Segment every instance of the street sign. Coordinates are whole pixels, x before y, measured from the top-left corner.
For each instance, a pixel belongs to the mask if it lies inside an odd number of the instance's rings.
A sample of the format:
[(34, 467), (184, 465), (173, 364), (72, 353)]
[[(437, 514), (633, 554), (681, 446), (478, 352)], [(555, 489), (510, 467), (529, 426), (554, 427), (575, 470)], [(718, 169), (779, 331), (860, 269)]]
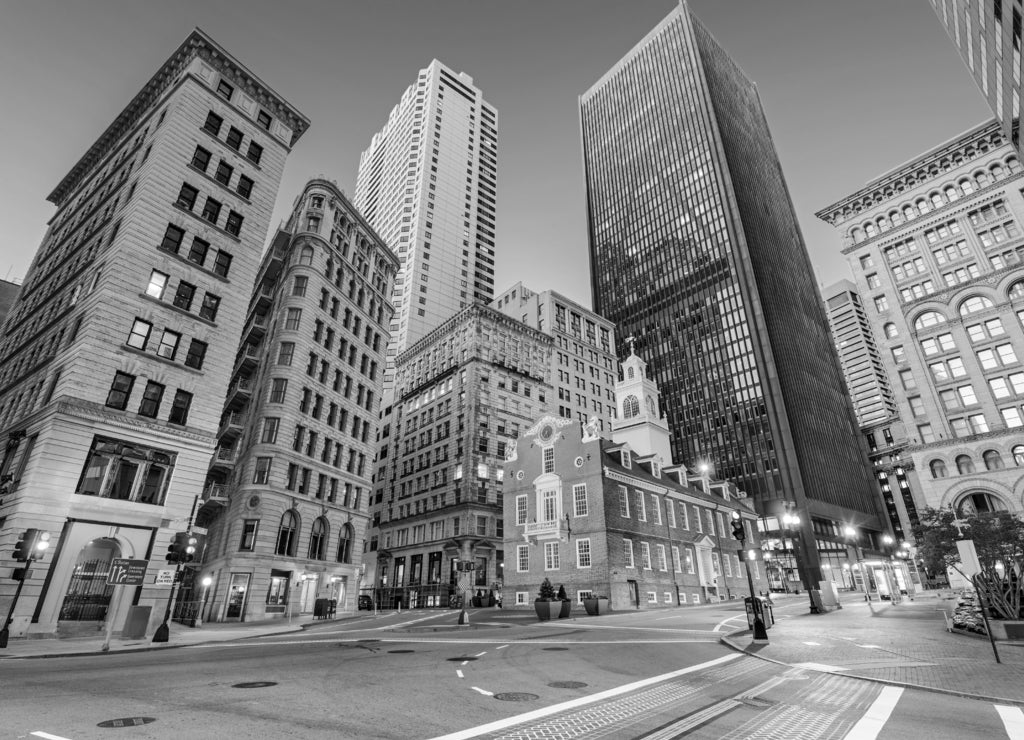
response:
[(164, 570), (158, 570), (154, 584), (155, 585), (174, 585), (175, 570), (169, 569)]
[(148, 565), (148, 561), (139, 559), (114, 558), (109, 569), (106, 584), (111, 585), (120, 585), (135, 586), (142, 585)]

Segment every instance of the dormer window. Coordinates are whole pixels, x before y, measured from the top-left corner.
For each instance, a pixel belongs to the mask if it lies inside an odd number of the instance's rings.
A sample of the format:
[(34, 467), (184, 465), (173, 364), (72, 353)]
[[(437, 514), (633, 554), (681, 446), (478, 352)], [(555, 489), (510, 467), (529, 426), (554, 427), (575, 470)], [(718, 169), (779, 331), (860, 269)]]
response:
[(657, 478), (661, 478), (661, 471), (659, 463), (657, 460), (652, 460), (651, 465), (651, 471), (653, 476)]
[(627, 449), (623, 449), (621, 452), (621, 463), (624, 468), (631, 469), (631, 452)]

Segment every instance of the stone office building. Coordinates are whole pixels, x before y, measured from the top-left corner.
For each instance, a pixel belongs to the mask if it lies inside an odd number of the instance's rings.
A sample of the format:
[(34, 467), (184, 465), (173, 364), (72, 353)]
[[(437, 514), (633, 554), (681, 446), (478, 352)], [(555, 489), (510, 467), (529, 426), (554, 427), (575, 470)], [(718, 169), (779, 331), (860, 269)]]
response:
[(259, 269), (237, 355), (199, 517), (211, 530), (202, 574), (212, 576), (204, 621), (252, 620), (313, 612), (318, 598), (334, 603), (337, 614), (355, 609), (369, 516), (374, 456), (389, 323), (393, 309), (389, 299), (399, 262), (333, 182), (314, 178), (301, 190), (287, 224), (276, 233)]
[[(0, 473), (6, 480), (0, 499), (0, 612), (6, 613), (16, 584), (10, 580), (12, 547), (25, 527), (47, 530), (53, 545), (26, 584), (14, 616), (13, 635), (95, 632), (110, 618), (119, 630), (129, 605), (152, 606), (151, 626), (161, 620), (168, 589), (153, 583), (174, 530), (184, 530), (203, 485), (247, 303), (287, 155), (309, 125), (306, 118), (202, 31), (195, 29), (136, 94), (48, 197), (58, 207), (10, 314), (0, 348), (0, 423), (6, 452)], [(111, 614), (106, 572), (115, 556), (150, 560), (146, 581)]]

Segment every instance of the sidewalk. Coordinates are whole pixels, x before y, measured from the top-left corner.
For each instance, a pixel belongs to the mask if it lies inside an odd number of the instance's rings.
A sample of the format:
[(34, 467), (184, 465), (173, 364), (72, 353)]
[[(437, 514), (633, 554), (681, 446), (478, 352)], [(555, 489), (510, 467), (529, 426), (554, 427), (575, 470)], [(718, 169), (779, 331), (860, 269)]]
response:
[(752, 644), (750, 631), (734, 633), (722, 641), (735, 649), (765, 659), (789, 665), (963, 696), (1024, 704), (1024, 643), (996, 642), (1002, 664), (996, 663), (988, 638), (946, 632), (943, 616), (934, 598), (923, 597), (895, 605), (885, 602), (868, 604), (853, 594), (843, 594), (843, 609), (819, 615), (806, 613), (780, 618), (768, 632), (769, 645)]
[[(300, 631), (310, 627), (336, 624), (354, 619), (357, 615), (346, 616), (331, 620), (315, 620), (307, 615), (301, 619), (297, 618), (291, 623), (280, 619), (241, 623), (234, 622), (204, 623), (201, 627), (193, 628), (174, 622), (169, 622), (169, 640), (165, 643), (152, 643), (152, 635), (139, 639), (123, 639), (117, 636), (112, 637), (109, 647), (109, 653), (166, 649), (185, 646), (220, 642)], [(93, 636), (57, 639), (49, 638), (10, 639), (8, 647), (0, 650), (0, 659), (62, 657), (101, 654), (104, 637), (103, 632)]]

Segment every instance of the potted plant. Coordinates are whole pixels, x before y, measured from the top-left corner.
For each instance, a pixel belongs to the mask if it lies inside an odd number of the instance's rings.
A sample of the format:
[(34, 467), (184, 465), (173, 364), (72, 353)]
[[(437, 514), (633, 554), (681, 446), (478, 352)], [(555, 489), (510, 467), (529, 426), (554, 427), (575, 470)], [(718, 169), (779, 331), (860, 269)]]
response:
[(588, 597), (583, 600), (584, 607), (587, 614), (593, 616), (599, 615), (609, 611), (609, 599), (604, 596), (595, 594)]
[(572, 602), (567, 595), (563, 585), (560, 584), (557, 595), (557, 599), (561, 602), (561, 608), (558, 616), (560, 619), (569, 617), (571, 612)]
[(557, 600), (554, 588), (549, 579), (545, 578), (540, 587), (539, 596), (535, 601), (535, 610), (539, 619), (545, 621), (558, 618), (562, 607), (561, 602)]

